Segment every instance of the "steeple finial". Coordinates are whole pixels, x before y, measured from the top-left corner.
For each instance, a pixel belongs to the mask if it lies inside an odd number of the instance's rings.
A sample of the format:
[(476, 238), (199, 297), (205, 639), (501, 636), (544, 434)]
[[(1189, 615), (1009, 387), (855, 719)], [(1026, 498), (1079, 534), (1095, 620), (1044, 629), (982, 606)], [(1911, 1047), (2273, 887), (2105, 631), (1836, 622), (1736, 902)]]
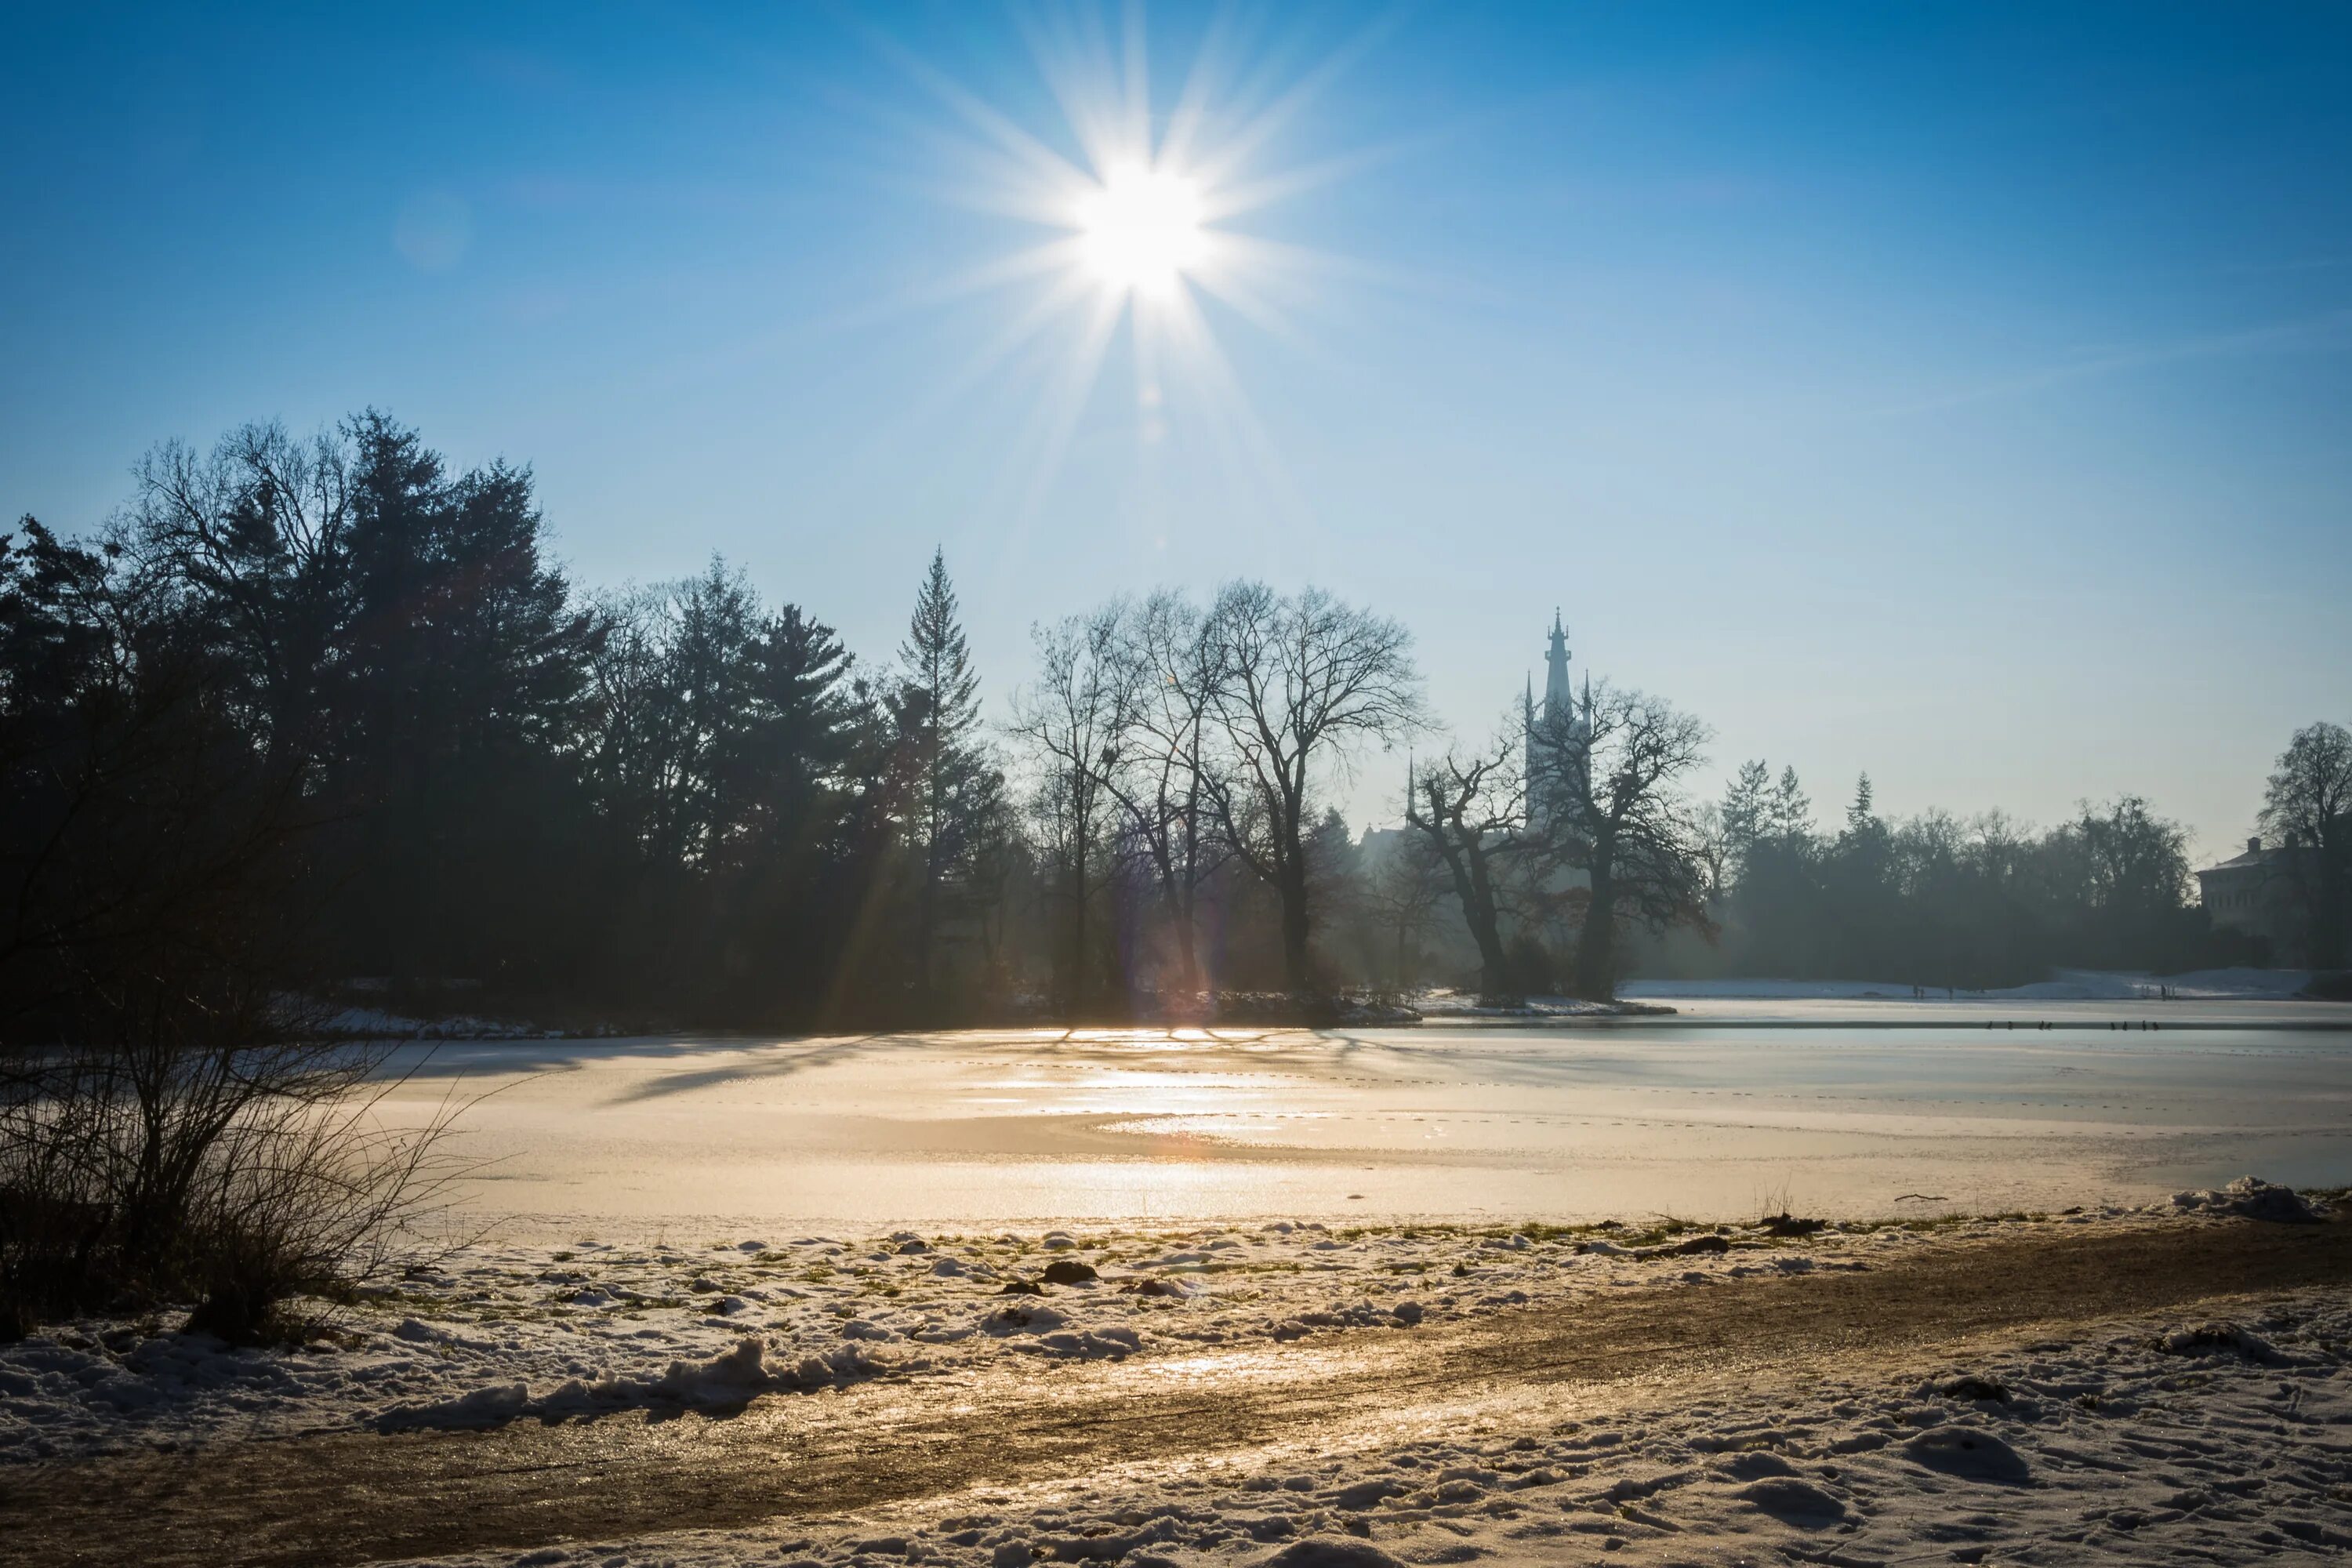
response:
[(1546, 656), (1547, 676), (1544, 710), (1548, 717), (1565, 717), (1573, 710), (1574, 695), (1570, 666), (1570, 658), (1561, 617), (1556, 608), (1554, 626), (1549, 635)]

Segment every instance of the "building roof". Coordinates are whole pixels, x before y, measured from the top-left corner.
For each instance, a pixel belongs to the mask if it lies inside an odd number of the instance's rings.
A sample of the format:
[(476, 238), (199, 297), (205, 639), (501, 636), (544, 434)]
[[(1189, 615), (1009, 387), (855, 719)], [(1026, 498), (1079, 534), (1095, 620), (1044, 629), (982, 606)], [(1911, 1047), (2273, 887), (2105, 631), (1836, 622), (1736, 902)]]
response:
[(2224, 871), (2253, 869), (2276, 866), (2300, 852), (2296, 844), (2267, 844), (2252, 839), (2244, 851), (2213, 866), (2200, 869), (2196, 874), (2200, 876)]
[(2258, 868), (2273, 858), (2276, 851), (2266, 848), (2258, 850), (2248, 850), (2213, 866), (2200, 869), (2196, 873), (2200, 876), (2220, 871)]

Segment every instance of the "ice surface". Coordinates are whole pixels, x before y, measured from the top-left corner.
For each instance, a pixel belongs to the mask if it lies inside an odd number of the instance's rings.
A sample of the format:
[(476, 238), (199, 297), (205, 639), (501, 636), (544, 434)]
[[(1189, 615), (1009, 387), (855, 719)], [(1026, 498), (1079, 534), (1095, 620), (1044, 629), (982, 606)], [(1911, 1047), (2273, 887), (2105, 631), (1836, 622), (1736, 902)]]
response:
[(1752, 1215), (1774, 1194), (1830, 1217), (2146, 1203), (2255, 1171), (2298, 1186), (2332, 1184), (2352, 1173), (2352, 1030), (2259, 1030), (2230, 1022), (2251, 1008), (2297, 1024), (2352, 1023), (2352, 1010), (2326, 1005), (2049, 1003), (2016, 1020), (1973, 1004), (1855, 1003), (1859, 1026), (1639, 1025), (1528, 1030), (1465, 1025), (1349, 1032), (980, 1032), (856, 1038), (445, 1043), (385, 1109), (421, 1120), (439, 1110), (447, 1089), (499, 1090), (467, 1111), (458, 1148), (487, 1165), (463, 1201), (517, 1237), (632, 1239), (718, 1228), (775, 1242), (808, 1232), (1279, 1220), (1587, 1219), (1664, 1211), (1706, 1219)]

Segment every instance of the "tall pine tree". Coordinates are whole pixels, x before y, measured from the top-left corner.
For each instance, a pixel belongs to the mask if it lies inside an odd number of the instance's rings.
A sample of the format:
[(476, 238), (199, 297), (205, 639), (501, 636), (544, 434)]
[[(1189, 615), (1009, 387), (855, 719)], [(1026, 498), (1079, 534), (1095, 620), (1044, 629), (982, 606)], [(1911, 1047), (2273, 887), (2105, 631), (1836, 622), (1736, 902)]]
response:
[(936, 548), (898, 655), (904, 669), (891, 707), (898, 731), (907, 837), (917, 877), (912, 963), (919, 992), (929, 996), (935, 990), (935, 958), (943, 926), (957, 913), (957, 895), (964, 885), (978, 831), (999, 782), (979, 734), (978, 683), (942, 551)]

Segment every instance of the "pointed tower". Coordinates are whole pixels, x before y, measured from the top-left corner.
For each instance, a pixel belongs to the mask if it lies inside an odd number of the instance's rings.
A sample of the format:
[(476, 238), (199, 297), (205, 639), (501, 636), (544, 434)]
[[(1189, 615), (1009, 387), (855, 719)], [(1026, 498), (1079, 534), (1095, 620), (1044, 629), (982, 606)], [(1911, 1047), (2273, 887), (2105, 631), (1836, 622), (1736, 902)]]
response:
[(1525, 700), (1529, 822), (1538, 832), (1547, 831), (1558, 820), (1570, 783), (1582, 771), (1591, 742), (1591, 679), (1587, 673), (1582, 704), (1570, 674), (1570, 655), (1562, 613), (1556, 607), (1554, 624), (1548, 636), (1546, 689), (1539, 707), (1530, 689)]
[(1546, 718), (1554, 721), (1561, 721), (1572, 711), (1574, 696), (1570, 676), (1570, 652), (1560, 613), (1556, 606), (1554, 626), (1549, 634), (1547, 654), (1547, 686), (1544, 702)]

